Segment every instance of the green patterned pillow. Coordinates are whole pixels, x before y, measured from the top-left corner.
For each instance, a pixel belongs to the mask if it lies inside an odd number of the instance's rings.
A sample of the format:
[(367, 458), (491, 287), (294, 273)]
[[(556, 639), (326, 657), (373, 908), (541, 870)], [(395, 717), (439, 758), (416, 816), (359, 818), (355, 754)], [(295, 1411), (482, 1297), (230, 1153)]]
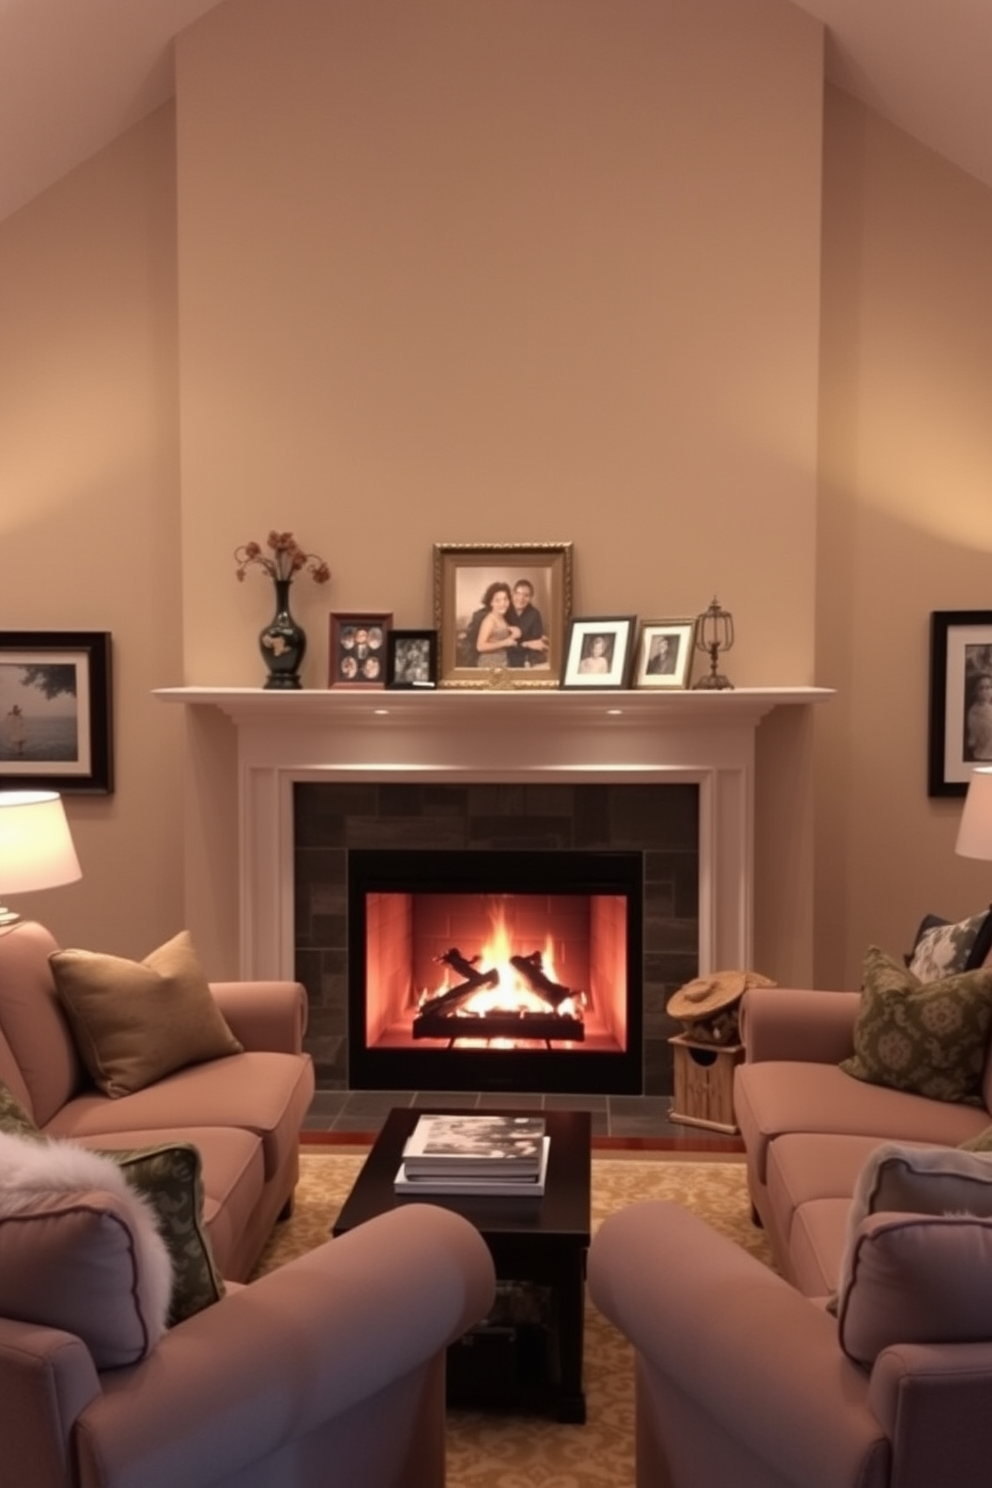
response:
[(152, 1148), (133, 1150), (104, 1150), (104, 1154), (120, 1166), (129, 1185), (151, 1201), (156, 1211), (160, 1231), (172, 1260), (174, 1279), (168, 1323), (172, 1326), (217, 1301), (225, 1295), (225, 1285), (216, 1268), (202, 1218), (203, 1196), (200, 1152), (192, 1143), (171, 1143)]
[(983, 968), (924, 983), (876, 947), (870, 947), (865, 959), (862, 999), (854, 1030), (854, 1055), (841, 1063), (840, 1068), (857, 1079), (943, 1101), (982, 1105), (981, 1086), (987, 1045), (992, 1025), (992, 968)]
[(38, 1137), (44, 1139), (44, 1135), (37, 1126), (33, 1119), (23, 1105), (5, 1083), (0, 1080), (0, 1130), (16, 1136)]

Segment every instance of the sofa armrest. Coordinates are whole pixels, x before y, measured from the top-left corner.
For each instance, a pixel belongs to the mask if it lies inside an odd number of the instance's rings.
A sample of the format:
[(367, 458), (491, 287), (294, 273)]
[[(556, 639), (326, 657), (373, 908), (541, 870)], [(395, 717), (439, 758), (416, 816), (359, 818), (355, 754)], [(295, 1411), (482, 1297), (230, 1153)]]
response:
[[(667, 1388), (654, 1400), (638, 1401), (638, 1434), (654, 1429), (690, 1461), (695, 1449), (705, 1462), (706, 1436), (732, 1441), (751, 1467), (748, 1482), (773, 1481), (811, 1488), (889, 1481), (883, 1469), (889, 1448), (882, 1428), (869, 1407), (867, 1375), (841, 1354), (836, 1321), (763, 1264), (676, 1203), (657, 1201), (635, 1204), (608, 1217), (593, 1239), (588, 1260), (588, 1286), (593, 1301), (632, 1343), (644, 1364), (640, 1376), (643, 1389), (651, 1396), (653, 1374), (671, 1382), (678, 1397), (692, 1401), (690, 1411), (666, 1410)], [(704, 1475), (673, 1480), (705, 1482)]]
[(872, 1370), (869, 1398), (873, 1409), (894, 1442), (893, 1478), (906, 1488), (929, 1488), (937, 1482), (968, 1488), (987, 1483), (992, 1450), (992, 1413), (987, 1409), (992, 1385), (992, 1342), (971, 1343), (891, 1346), (879, 1355)]
[(237, 981), (211, 983), (211, 991), (225, 1019), (247, 1051), (301, 1053), (308, 1014), (307, 990), (299, 983), (291, 981)]
[(76, 1337), (63, 1331), (0, 1317), (0, 1437), (4, 1445), (4, 1468), (0, 1476), (11, 1473), (10, 1483), (61, 1484), (73, 1480), (71, 1437), (77, 1415), (100, 1395), (100, 1380), (87, 1347)]
[[(234, 1480), (245, 1467), (286, 1450), (404, 1378), (422, 1371), (487, 1312), (495, 1292), (491, 1254), (474, 1225), (450, 1211), (418, 1202), (382, 1215), (254, 1282), (169, 1331), (143, 1365), (102, 1375), (104, 1394), (83, 1412), (77, 1427), (82, 1483), (112, 1488), (204, 1488)], [(412, 1423), (409, 1428), (443, 1433), (443, 1390), (437, 1402), (438, 1422)], [(401, 1432), (401, 1423), (382, 1420), (382, 1432)], [(342, 1441), (342, 1451), (354, 1452), (354, 1441)]]
[(745, 1062), (750, 1063), (773, 1060), (836, 1064), (853, 1054), (853, 1031), (861, 1001), (860, 993), (845, 991), (817, 991), (775, 987), (748, 989), (741, 1001), (739, 1017), (740, 1036), (745, 1048)]

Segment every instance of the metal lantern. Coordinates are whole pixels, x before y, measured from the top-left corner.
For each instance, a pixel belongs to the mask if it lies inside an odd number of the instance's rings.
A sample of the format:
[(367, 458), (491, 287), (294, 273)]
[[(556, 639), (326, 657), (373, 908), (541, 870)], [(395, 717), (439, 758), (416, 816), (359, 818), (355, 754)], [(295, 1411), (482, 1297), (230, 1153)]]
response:
[(732, 614), (720, 606), (718, 599), (714, 597), (707, 610), (697, 617), (695, 631), (695, 647), (709, 655), (710, 672), (696, 680), (695, 689), (732, 689), (733, 685), (726, 676), (718, 671), (719, 654), (730, 650), (734, 643), (734, 626)]

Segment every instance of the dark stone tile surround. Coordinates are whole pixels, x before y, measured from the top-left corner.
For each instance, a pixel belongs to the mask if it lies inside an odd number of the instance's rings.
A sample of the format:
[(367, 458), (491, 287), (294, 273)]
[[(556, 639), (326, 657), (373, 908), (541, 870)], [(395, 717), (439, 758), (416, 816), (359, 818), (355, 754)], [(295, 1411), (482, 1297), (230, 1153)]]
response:
[(681, 1029), (663, 1011), (671, 993), (698, 973), (698, 787), (680, 784), (403, 784), (300, 782), (294, 788), (296, 974), (308, 990), (311, 1020), (305, 1043), (315, 1062), (320, 1090), (347, 1090), (347, 852), (353, 848), (412, 848), (480, 851), (491, 850), (636, 850), (644, 853), (644, 928), (643, 947), (644, 1093), (653, 1097), (672, 1094), (672, 1057), (667, 1038)]

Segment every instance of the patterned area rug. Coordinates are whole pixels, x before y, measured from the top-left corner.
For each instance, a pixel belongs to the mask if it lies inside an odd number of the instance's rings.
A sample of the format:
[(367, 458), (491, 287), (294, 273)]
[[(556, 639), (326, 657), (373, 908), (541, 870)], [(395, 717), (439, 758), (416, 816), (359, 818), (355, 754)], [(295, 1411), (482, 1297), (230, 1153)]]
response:
[[(586, 1425), (564, 1425), (541, 1417), (451, 1410), (448, 1420), (448, 1488), (632, 1488), (634, 1480), (632, 1358), (628, 1344), (591, 1304), (587, 1304), (585, 1349)], [(592, 1171), (592, 1230), (610, 1213), (633, 1202), (656, 1198), (679, 1202), (766, 1263), (772, 1264), (764, 1235), (751, 1224), (743, 1160), (684, 1159), (666, 1153), (651, 1157), (618, 1153), (604, 1159), (594, 1155)], [(280, 1225), (259, 1262), (258, 1276), (323, 1242), (360, 1169), (364, 1152), (303, 1154), (294, 1215), (288, 1224)]]

